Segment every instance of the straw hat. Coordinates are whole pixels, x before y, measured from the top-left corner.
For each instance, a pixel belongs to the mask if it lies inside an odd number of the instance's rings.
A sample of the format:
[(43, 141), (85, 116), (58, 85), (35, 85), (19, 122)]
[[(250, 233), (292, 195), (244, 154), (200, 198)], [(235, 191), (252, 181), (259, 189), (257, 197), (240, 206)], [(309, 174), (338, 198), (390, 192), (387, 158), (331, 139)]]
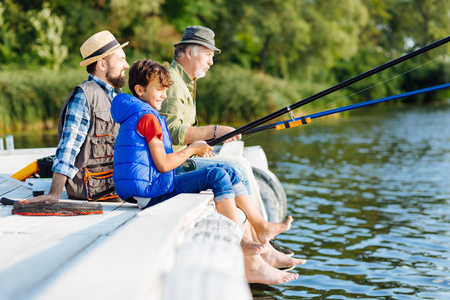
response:
[(84, 42), (80, 49), (81, 54), (84, 60), (79, 64), (84, 67), (85, 67), (98, 60), (112, 53), (116, 50), (125, 46), (130, 42), (123, 43), (122, 46), (108, 30), (96, 33)]
[(215, 36), (214, 32), (210, 29), (203, 26), (195, 25), (193, 26), (189, 26), (185, 28), (182, 38), (182, 41), (173, 45), (176, 46), (184, 43), (195, 44), (199, 44), (204, 46), (212, 50), (217, 54), (221, 54), (221, 50), (215, 46), (214, 36)]

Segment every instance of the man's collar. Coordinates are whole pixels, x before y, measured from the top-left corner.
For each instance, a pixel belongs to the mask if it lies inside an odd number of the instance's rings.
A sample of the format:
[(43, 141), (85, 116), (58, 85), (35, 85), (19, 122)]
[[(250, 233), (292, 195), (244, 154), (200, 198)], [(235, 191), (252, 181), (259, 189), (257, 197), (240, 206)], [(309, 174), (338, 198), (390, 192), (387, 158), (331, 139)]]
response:
[(196, 80), (192, 79), (180, 64), (174, 59), (171, 63), (170, 66), (171, 67), (177, 71), (179, 73), (183, 80), (187, 85), (190, 84), (195, 83)]
[(91, 81), (92, 81), (99, 85), (107, 94), (113, 98), (117, 93), (121, 92), (120, 88), (119, 90), (118, 88), (117, 91), (109, 84), (98, 77), (92, 74), (89, 74), (88, 80)]

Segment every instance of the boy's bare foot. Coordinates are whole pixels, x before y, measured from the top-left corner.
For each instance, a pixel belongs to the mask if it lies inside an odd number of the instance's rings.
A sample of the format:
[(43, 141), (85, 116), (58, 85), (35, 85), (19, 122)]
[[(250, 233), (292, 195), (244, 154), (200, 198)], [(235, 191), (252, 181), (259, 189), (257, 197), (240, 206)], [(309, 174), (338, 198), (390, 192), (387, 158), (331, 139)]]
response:
[(289, 230), (293, 221), (293, 220), (292, 216), (289, 216), (284, 223), (275, 223), (265, 222), (264, 228), (258, 228), (254, 225), (258, 239), (261, 243), (267, 244), (274, 237), (278, 234), (285, 231)]
[(267, 244), (262, 244), (254, 242), (244, 237), (241, 241), (241, 246), (245, 257), (246, 256), (257, 255), (262, 254), (268, 251), (269, 247)]
[(269, 265), (262, 259), (260, 255), (253, 256), (249, 256), (244, 258), (245, 262), (246, 276), (247, 281), (250, 283), (275, 284), (279, 284), (294, 280), (298, 278), (298, 274), (290, 273), (283, 271), (281, 271)]
[(261, 254), (261, 256), (265, 262), (269, 264), (271, 266), (277, 268), (283, 268), (295, 266), (297, 265), (306, 263), (306, 259), (297, 259), (280, 252), (275, 249), (269, 244), (268, 249), (265, 253)]

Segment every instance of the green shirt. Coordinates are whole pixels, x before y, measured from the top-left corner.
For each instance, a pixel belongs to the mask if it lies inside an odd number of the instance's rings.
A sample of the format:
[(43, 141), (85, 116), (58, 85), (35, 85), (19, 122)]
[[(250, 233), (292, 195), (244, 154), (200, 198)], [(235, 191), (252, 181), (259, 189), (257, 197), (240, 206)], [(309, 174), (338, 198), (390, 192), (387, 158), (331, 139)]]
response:
[(161, 109), (159, 113), (166, 118), (173, 145), (174, 152), (178, 151), (186, 147), (184, 144), (186, 132), (189, 126), (197, 126), (195, 95), (196, 89), (196, 81), (191, 78), (177, 61), (173, 60), (170, 66), (169, 70), (171, 77), (174, 82), (172, 86), (167, 91), (167, 98), (163, 101)]

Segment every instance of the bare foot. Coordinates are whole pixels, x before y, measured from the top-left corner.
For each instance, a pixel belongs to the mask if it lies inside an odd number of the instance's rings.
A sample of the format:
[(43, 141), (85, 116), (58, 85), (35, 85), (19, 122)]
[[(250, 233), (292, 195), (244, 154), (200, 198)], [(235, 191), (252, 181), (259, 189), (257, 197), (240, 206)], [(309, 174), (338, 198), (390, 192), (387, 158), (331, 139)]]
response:
[(275, 223), (265, 222), (263, 227), (261, 228), (256, 228), (256, 226), (254, 226), (258, 239), (261, 243), (267, 244), (274, 237), (278, 234), (285, 231), (289, 230), (293, 221), (293, 217), (289, 216), (284, 223)]
[(295, 266), (297, 265), (306, 263), (306, 259), (298, 259), (288, 256), (285, 254), (274, 249), (269, 242), (268, 250), (263, 254), (261, 254), (261, 256), (265, 262), (269, 264), (271, 266), (277, 268), (283, 268)]
[(241, 241), (241, 246), (245, 257), (246, 256), (257, 255), (262, 254), (268, 251), (269, 247), (268, 244), (262, 244), (254, 242), (244, 237)]
[(298, 278), (298, 274), (290, 273), (283, 271), (281, 271), (269, 265), (262, 259), (260, 255), (253, 256), (249, 256), (244, 258), (245, 262), (246, 276), (247, 281), (250, 283), (275, 284), (279, 284), (294, 280)]

